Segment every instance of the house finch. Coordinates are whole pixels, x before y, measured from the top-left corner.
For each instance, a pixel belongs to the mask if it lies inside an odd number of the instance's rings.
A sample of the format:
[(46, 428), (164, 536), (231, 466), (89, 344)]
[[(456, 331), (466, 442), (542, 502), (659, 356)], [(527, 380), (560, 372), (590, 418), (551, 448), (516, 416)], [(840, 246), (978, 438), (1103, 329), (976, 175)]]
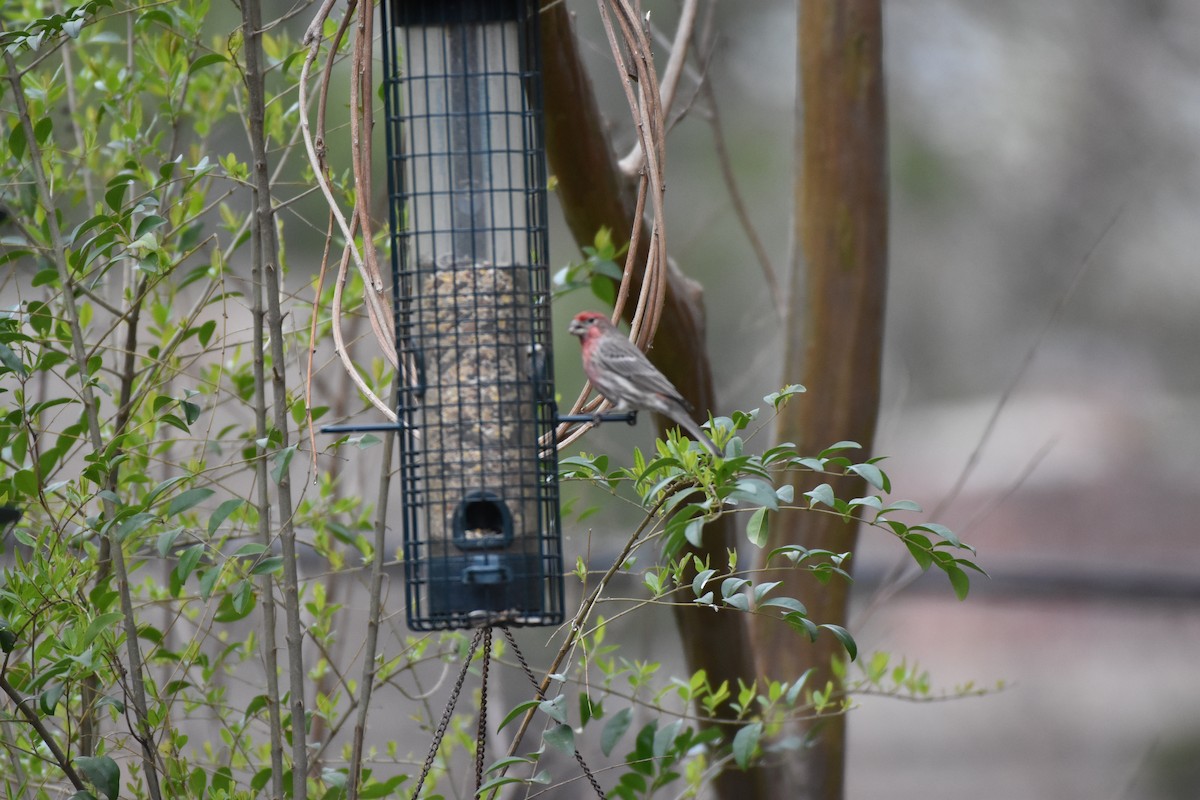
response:
[(581, 340), (583, 368), (593, 387), (619, 410), (646, 409), (667, 417), (682, 427), (713, 454), (719, 456), (720, 452), (689, 414), (690, 406), (665, 376), (653, 366), (643, 353), (617, 330), (604, 315), (594, 312), (581, 312), (574, 317), (567, 330)]

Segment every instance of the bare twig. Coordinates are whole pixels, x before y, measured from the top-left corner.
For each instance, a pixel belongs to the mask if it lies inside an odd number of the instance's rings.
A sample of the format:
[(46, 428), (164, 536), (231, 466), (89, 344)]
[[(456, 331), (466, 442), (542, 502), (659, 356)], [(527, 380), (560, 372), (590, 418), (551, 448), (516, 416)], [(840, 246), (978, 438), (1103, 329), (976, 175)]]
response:
[(708, 104), (708, 119), (713, 135), (715, 152), (719, 168), (735, 213), (757, 259), (770, 295), (773, 299), (777, 315), (780, 320), (785, 319), (788, 299), (780, 284), (777, 274), (764, 245), (751, 218), (734, 173), (721, 119), (719, 105), (710, 79), (706, 76), (700, 81), (700, 89)]

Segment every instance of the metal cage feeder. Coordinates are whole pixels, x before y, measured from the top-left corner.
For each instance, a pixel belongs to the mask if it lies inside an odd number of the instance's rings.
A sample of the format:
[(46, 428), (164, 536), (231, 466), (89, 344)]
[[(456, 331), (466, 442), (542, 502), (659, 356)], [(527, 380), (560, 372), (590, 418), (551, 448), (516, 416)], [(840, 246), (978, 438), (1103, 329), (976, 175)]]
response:
[(384, 79), (393, 289), (397, 353), (402, 366), (397, 410), (400, 444), (400, 473), (408, 626), (416, 630), (471, 627), (488, 624), (554, 625), (563, 619), (563, 576), (554, 426), (556, 418), (552, 372), (545, 159), (536, 0), (387, 0), (383, 5)]

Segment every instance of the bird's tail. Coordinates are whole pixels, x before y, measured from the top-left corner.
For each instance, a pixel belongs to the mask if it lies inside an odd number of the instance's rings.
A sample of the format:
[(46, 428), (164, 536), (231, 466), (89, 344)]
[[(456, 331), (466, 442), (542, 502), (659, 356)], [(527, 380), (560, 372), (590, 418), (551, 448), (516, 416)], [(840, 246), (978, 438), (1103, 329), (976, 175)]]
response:
[(704, 432), (696, 422), (685, 414), (682, 414), (674, 420), (686, 430), (691, 437), (700, 443), (713, 455), (717, 457), (723, 456), (723, 453), (719, 450), (715, 444)]

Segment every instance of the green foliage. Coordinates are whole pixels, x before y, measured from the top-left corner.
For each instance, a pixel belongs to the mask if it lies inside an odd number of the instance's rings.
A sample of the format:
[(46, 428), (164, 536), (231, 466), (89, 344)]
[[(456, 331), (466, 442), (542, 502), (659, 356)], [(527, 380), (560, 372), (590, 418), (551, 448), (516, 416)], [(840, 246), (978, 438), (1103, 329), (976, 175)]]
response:
[(593, 245), (583, 247), (584, 261), (567, 265), (554, 275), (555, 298), (585, 287), (590, 289), (594, 296), (604, 304), (611, 306), (616, 299), (616, 291), (623, 274), (623, 268), (616, 260), (624, 256), (628, 248), (628, 242), (617, 247), (608, 228), (602, 227), (595, 235)]
[[(637, 573), (649, 603), (694, 604), (721, 613), (769, 614), (809, 641), (823, 634), (836, 638), (850, 662), (858, 658), (858, 647), (850, 632), (836, 624), (812, 619), (801, 600), (781, 593), (780, 569), (800, 570), (822, 583), (851, 579), (845, 567), (852, 555), (793, 544), (772, 548), (762, 560), (763, 571), (739, 569), (736, 553), (730, 552), (726, 569), (713, 568), (685, 545), (700, 546), (708, 524), (723, 516), (736, 513), (746, 517), (745, 538), (750, 547), (764, 549), (771, 516), (783, 513), (833, 514), (848, 525), (862, 525), (898, 540), (922, 569), (942, 569), (960, 600), (967, 595), (969, 572), (982, 572), (972, 559), (975, 551), (946, 527), (930, 522), (902, 522), (897, 516), (922, 511), (915, 502), (888, 498), (892, 482), (877, 458), (854, 460), (858, 444), (840, 440), (815, 455), (803, 455), (786, 442), (757, 455), (747, 452), (745, 440), (766, 425), (759, 408), (710, 420), (709, 432), (726, 457), (714, 458), (695, 442), (674, 434), (648, 455), (635, 450), (629, 467), (612, 467), (608, 457), (583, 454), (559, 460), (563, 479), (587, 482), (609, 493), (630, 492), (653, 519), (638, 543), (658, 542), (662, 559), (646, 567), (629, 558), (622, 571)], [(604, 754), (612, 753), (631, 728), (634, 706), (653, 708), (657, 718), (637, 731), (633, 749), (626, 756), (627, 768), (611, 795), (627, 798), (649, 797), (665, 785), (687, 778), (690, 793), (712, 766), (730, 762), (743, 769), (768, 753), (803, 746), (803, 742), (781, 735), (792, 721), (846, 712), (853, 693), (881, 694), (915, 700), (930, 696), (930, 677), (902, 663), (889, 670), (889, 655), (873, 653), (858, 679), (847, 680), (844, 662), (833, 662), (838, 681), (811, 687), (811, 673), (737, 687), (711, 685), (703, 672), (654, 684), (661, 664), (626, 660), (603, 641), (612, 621), (599, 617), (580, 642), (579, 704), (582, 726), (608, 716), (599, 737)], [(861, 478), (871, 492), (861, 497), (837, 497), (833, 485), (846, 475)], [(805, 388), (794, 384), (763, 399), (775, 411)], [(710, 723), (732, 717), (738, 722), (732, 735)], [(973, 685), (956, 689), (954, 697), (977, 693)], [(581, 564), (575, 572), (585, 581), (591, 577)]]

